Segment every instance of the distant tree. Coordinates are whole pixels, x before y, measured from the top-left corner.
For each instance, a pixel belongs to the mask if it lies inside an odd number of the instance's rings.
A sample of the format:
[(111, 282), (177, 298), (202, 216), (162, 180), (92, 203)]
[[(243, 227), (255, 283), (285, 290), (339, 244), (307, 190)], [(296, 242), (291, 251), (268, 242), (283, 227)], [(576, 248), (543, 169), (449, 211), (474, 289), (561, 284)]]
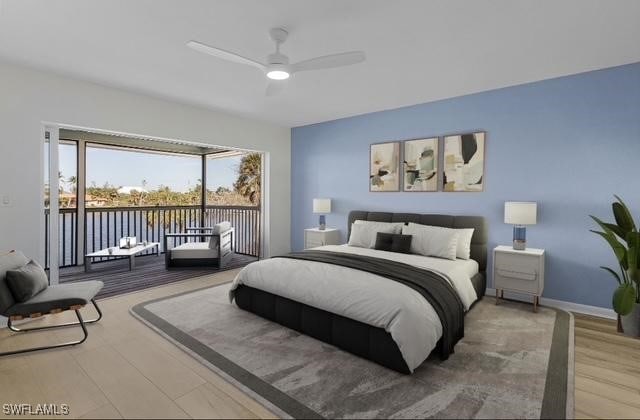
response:
[(71, 192), (76, 193), (77, 191), (77, 177), (75, 176), (70, 176), (67, 181), (67, 182), (70, 186), (70, 188)]
[(229, 188), (221, 186), (220, 186), (216, 189), (215, 193), (219, 195), (221, 195), (231, 193), (231, 191)]
[(238, 177), (234, 185), (234, 189), (242, 196), (249, 199), (252, 204), (259, 204), (261, 197), (261, 155), (257, 153), (243, 155), (238, 170)]
[(58, 182), (59, 186), (58, 189), (60, 194), (64, 193), (64, 185), (65, 179), (63, 174), (60, 170), (58, 173)]

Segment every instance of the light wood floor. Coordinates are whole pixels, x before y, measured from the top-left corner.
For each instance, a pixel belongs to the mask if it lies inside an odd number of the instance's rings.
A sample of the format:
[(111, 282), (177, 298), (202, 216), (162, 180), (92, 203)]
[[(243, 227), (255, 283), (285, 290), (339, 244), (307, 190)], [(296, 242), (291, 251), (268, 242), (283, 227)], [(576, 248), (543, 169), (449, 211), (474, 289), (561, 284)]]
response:
[[(67, 403), (71, 409), (70, 418), (274, 418), (270, 412), (131, 316), (128, 308), (140, 302), (228, 281), (234, 277), (238, 270), (193, 279), (99, 301), (106, 315), (101, 322), (88, 327), (90, 335), (88, 341), (77, 347), (0, 358), (0, 406), (5, 403)], [(640, 341), (615, 334), (615, 322), (576, 314), (575, 334), (576, 388), (575, 398), (576, 418), (640, 418)], [(51, 340), (67, 340), (77, 337), (78, 331), (73, 328), (12, 336), (7, 329), (0, 330), (0, 349), (5, 350), (27, 346), (47, 344)], [(45, 318), (45, 322), (60, 322), (67, 313)]]
[(575, 418), (640, 418), (640, 340), (627, 337), (617, 333), (615, 321), (575, 314)]
[[(0, 358), (0, 417), (4, 416), (1, 405), (7, 403), (67, 403), (72, 411), (67, 418), (274, 418), (273, 414), (130, 315), (129, 308), (137, 303), (160, 297), (230, 281), (236, 276), (237, 269), (205, 277), (203, 277), (98, 301), (105, 315), (99, 323), (88, 326), (89, 338), (84, 344), (75, 347)], [(81, 335), (81, 331), (71, 328), (9, 336), (7, 328), (0, 330), (0, 347), (3, 351), (21, 347), (46, 344), (54, 340), (71, 340)], [(60, 321), (64, 314), (44, 318), (59, 318), (46, 321)], [(85, 319), (93, 314), (87, 308)]]

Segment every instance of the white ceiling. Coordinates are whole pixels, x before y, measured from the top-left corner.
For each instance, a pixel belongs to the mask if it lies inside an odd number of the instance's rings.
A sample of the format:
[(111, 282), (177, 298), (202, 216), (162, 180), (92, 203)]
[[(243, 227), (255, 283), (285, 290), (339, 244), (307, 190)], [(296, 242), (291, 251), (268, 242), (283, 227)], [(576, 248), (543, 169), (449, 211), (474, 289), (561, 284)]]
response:
[[(49, 70), (108, 85), (239, 114), (287, 126), (296, 126), (429, 101), (596, 69), (640, 61), (640, 0), (574, 0), (568, 1), (512, 0), (440, 1), (414, 0), (89, 0), (0, 0), (0, 59)], [(264, 97), (266, 79), (257, 69), (215, 59), (187, 49), (184, 42), (194, 39), (261, 60), (274, 49), (267, 29), (283, 25), (291, 34), (282, 51), (294, 62), (316, 56), (352, 50), (365, 50), (367, 62), (343, 68), (296, 74), (285, 93), (276, 97)]]

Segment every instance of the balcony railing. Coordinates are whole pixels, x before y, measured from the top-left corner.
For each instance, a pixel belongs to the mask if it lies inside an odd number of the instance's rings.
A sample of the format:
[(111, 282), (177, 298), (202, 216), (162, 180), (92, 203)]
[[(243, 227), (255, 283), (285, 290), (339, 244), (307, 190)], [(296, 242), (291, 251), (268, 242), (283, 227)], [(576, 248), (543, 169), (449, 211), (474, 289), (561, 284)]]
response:
[[(77, 265), (78, 243), (78, 232), (77, 227), (78, 223), (77, 214), (77, 209), (73, 208), (61, 208), (59, 215), (59, 266), (62, 267)], [(49, 233), (50, 213), (49, 209), (45, 209), (45, 264), (47, 269), (50, 265), (49, 246)]]
[[(201, 227), (201, 206), (154, 206), (152, 207), (92, 207), (85, 209), (85, 235), (84, 242), (85, 253), (89, 253), (113, 246), (118, 246), (120, 237), (135, 236), (140, 241), (159, 242), (162, 250), (165, 233), (184, 231), (184, 227)], [(260, 241), (261, 225), (260, 208), (251, 206), (206, 206), (204, 216), (205, 226), (212, 226), (218, 222), (228, 220), (235, 229), (234, 242), (235, 252), (260, 257)], [(77, 209), (60, 208), (59, 221), (59, 267), (72, 266), (82, 262), (84, 258), (78, 258), (78, 224)], [(45, 244), (49, 243), (48, 237), (50, 216), (48, 208), (45, 212)], [(45, 260), (48, 268), (50, 262), (48, 246), (45, 246)]]

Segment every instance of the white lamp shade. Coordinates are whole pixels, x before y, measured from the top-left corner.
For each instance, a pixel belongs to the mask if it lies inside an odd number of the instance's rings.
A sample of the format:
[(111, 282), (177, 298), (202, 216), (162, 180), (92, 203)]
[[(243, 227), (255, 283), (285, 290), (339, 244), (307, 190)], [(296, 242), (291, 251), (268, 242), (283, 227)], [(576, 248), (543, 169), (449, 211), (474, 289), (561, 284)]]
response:
[(532, 225), (537, 223), (537, 202), (505, 202), (504, 213), (504, 223), (515, 225)]
[(313, 213), (331, 213), (331, 199), (325, 198), (315, 198), (317, 199), (313, 199)]

